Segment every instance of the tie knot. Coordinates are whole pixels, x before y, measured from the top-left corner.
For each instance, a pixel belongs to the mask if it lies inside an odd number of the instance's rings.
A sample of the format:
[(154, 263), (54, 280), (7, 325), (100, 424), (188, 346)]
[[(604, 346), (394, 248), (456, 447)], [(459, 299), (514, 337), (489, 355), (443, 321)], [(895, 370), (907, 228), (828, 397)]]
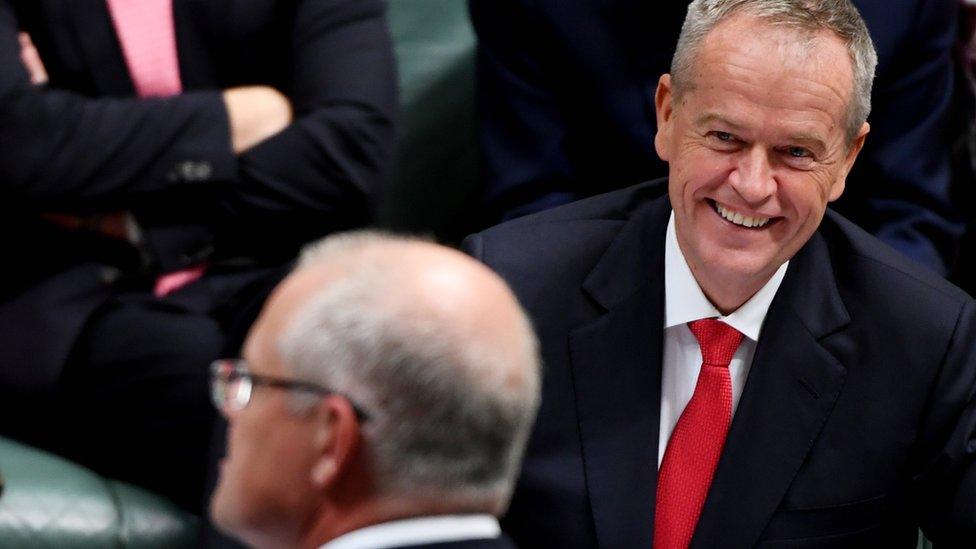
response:
[(714, 318), (708, 318), (687, 323), (699, 343), (704, 364), (727, 367), (742, 339), (743, 334), (730, 326)]

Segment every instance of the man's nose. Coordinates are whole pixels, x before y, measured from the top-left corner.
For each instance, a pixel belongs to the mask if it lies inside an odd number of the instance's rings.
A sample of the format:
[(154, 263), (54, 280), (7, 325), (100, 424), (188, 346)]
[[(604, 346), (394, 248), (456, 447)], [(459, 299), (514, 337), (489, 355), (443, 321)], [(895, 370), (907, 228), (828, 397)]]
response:
[(753, 147), (742, 152), (737, 159), (735, 168), (729, 177), (730, 183), (738, 195), (749, 205), (757, 206), (767, 201), (775, 193), (776, 183), (767, 152), (759, 147)]

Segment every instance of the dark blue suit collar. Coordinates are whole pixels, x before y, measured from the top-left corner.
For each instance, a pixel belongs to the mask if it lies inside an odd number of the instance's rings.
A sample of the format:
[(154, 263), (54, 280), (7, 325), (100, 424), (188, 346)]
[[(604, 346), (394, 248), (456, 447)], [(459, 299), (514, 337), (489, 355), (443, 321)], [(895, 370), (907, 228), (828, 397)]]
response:
[(605, 308), (609, 309), (630, 298), (648, 284), (659, 285), (663, 291), (664, 248), (663, 244), (671, 208), (667, 194), (637, 210), (611, 243), (598, 263), (583, 282), (583, 289)]

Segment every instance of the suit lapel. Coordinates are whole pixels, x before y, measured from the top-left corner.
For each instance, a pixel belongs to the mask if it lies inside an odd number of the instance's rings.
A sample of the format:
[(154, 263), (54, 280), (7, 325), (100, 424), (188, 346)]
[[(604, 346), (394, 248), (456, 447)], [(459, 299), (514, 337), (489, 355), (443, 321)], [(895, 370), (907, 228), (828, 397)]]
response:
[(836, 286), (825, 242), (818, 232), (793, 260), (767, 315), (746, 384), (732, 424), (720, 461), (692, 542), (691, 547), (747, 547), (755, 544), (806, 457), (831, 411), (846, 378), (846, 370), (818, 341), (843, 327), (850, 320)]
[(574, 382), (586, 481), (598, 542), (601, 547), (647, 547), (651, 545), (656, 474), (663, 327), (663, 241), (671, 206), (666, 199), (659, 199), (641, 210), (625, 225), (584, 283), (584, 290), (607, 310), (606, 314), (572, 332), (569, 340), (571, 365)]

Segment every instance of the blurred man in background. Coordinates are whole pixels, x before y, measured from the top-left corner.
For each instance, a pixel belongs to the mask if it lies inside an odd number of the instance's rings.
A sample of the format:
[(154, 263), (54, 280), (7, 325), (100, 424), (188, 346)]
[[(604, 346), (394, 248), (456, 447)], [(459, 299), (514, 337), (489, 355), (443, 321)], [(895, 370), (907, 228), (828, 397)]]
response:
[(210, 510), (216, 525), (248, 544), (259, 547), (375, 548), (380, 547), (498, 548), (513, 547), (501, 534), (496, 518), (506, 509), (539, 399), (538, 345), (526, 317), (505, 284), (486, 268), (458, 252), (424, 242), (365, 232), (332, 236), (304, 253), (300, 265), (273, 293), (246, 340), (242, 360), (223, 360), (213, 363), (213, 396), (230, 423), (227, 454)]

